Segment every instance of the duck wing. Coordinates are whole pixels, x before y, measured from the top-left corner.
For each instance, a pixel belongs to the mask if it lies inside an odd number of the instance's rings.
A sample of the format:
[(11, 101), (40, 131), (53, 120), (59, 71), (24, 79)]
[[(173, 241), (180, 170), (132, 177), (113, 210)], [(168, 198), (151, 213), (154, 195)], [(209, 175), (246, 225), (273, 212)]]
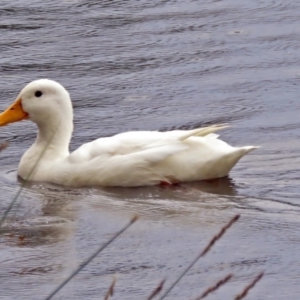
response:
[[(205, 136), (228, 126), (220, 125), (216, 125), (207, 127), (190, 130), (177, 130), (164, 132), (152, 131), (139, 131), (127, 132), (108, 137), (101, 138), (85, 144), (81, 146), (68, 156), (69, 162), (74, 163), (87, 162), (100, 156), (111, 157), (118, 155), (127, 155), (140, 153), (140, 155), (146, 159), (147, 153), (149, 154), (150, 161), (152, 160), (156, 162), (179, 151), (186, 149), (187, 145), (182, 142), (192, 136)], [(157, 150), (157, 156), (155, 154)]]

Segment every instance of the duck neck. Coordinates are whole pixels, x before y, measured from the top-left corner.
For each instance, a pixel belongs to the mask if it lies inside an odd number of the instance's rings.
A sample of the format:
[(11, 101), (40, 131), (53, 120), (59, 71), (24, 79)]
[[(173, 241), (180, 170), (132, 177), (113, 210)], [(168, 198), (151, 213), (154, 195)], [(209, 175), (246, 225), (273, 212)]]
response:
[[(63, 160), (65, 158), (69, 155), (69, 144), (71, 137), (73, 124), (68, 127), (64, 126), (59, 126), (56, 128), (51, 128), (38, 125), (39, 132), (35, 142), (23, 155), (19, 165), (18, 171), (18, 175), (25, 179), (32, 178), (29, 176), (34, 176), (33, 171), (37, 172), (41, 169), (43, 175), (44, 170), (49, 170), (49, 166), (54, 166), (59, 160)], [(44, 168), (46, 165), (46, 169)]]
[(38, 129), (38, 134), (35, 142), (23, 155), (18, 168), (18, 175), (24, 178), (30, 178), (27, 176), (34, 176), (32, 172), (34, 171), (44, 170), (45, 165), (47, 170), (60, 160), (65, 159), (69, 154), (69, 145), (73, 129), (73, 120), (72, 115), (65, 115), (64, 118), (53, 118), (49, 119), (45, 118), (42, 122), (36, 122)]
[(37, 148), (45, 154), (46, 156), (53, 155), (56, 157), (67, 156), (69, 153), (69, 145), (71, 138), (73, 129), (73, 125), (66, 126), (66, 124), (61, 124), (58, 126), (52, 126), (51, 128), (40, 123), (38, 126), (39, 131), (35, 142), (33, 147)]
[(71, 139), (73, 128), (73, 123), (72, 118), (68, 118), (56, 118), (46, 119), (40, 122), (36, 123), (38, 127), (38, 134), (35, 142), (27, 152), (25, 157), (39, 157), (43, 159), (49, 160), (53, 160), (65, 157), (69, 155), (69, 144)]

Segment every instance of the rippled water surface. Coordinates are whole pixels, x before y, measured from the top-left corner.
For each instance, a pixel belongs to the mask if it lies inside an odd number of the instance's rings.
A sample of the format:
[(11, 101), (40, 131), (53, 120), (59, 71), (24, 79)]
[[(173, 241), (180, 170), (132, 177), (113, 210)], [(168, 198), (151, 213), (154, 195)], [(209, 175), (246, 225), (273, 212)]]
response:
[[(139, 1), (70, 0), (52, 1), (23, 0), (13, 1), (2, 0), (0, 8), (0, 65), (1, 79), (0, 110), (5, 109), (15, 98), (23, 86), (32, 80), (45, 77), (60, 81), (70, 91), (75, 111), (75, 129), (71, 149), (96, 138), (130, 130), (165, 130), (196, 127), (216, 123), (229, 122), (232, 126), (221, 133), (221, 138), (233, 145), (258, 145), (262, 147), (241, 160), (227, 179), (187, 184), (172, 188), (153, 187), (129, 189), (69, 189), (43, 184), (32, 184), (24, 188), (0, 235), (0, 299), (43, 299), (78, 265), (127, 222), (135, 212), (142, 218), (81, 272), (57, 295), (57, 299), (102, 299), (113, 277), (117, 276), (115, 299), (145, 299), (162, 278), (168, 277), (166, 285), (170, 284), (216, 232), (237, 212), (242, 218), (187, 275), (171, 293), (169, 299), (191, 299), (229, 272), (235, 275), (228, 284), (212, 295), (210, 299), (231, 299), (263, 269), (266, 274), (246, 299), (299, 299), (300, 287), (299, 237), (300, 209), (299, 195), (300, 105), (300, 4), (296, 1), (223, 0)], [(15, 175), (20, 157), (35, 139), (36, 129), (29, 121), (0, 128), (0, 141), (9, 141), (11, 146), (0, 154), (1, 212), (5, 210), (21, 186)]]

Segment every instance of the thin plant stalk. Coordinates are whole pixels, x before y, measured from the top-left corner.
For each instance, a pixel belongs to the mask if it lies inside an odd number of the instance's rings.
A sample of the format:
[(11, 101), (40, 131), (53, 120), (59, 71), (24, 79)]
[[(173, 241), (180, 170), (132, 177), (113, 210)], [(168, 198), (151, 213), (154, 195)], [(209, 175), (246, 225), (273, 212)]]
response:
[(264, 274), (264, 272), (262, 272), (256, 276), (252, 282), (245, 287), (243, 291), (234, 298), (234, 300), (240, 300), (246, 297), (250, 289), (251, 289), (255, 286), (258, 281), (260, 281)]
[(220, 287), (226, 283), (231, 279), (233, 275), (232, 274), (228, 274), (228, 275), (220, 280), (214, 285), (208, 288), (198, 297), (194, 300), (199, 300), (203, 299), (211, 293), (215, 291), (220, 288)]
[(164, 282), (165, 284), (166, 279), (162, 280), (152, 293), (151, 293), (147, 299), (147, 300), (151, 300), (159, 294), (163, 288)]
[(49, 296), (45, 298), (45, 300), (49, 300), (50, 299), (60, 291), (71, 279), (75, 276), (87, 265), (100, 253), (125, 231), (134, 223), (137, 221), (138, 217), (136, 214), (130, 221), (128, 224), (127, 224), (119, 231), (109, 240), (104, 244), (93, 254), (77, 268), (74, 272), (70, 274), (70, 276), (65, 279)]
[(104, 298), (104, 300), (109, 300), (110, 297), (113, 296), (114, 291), (114, 287), (116, 283), (116, 278), (114, 277), (112, 282)]
[(208, 244), (204, 249), (188, 266), (182, 273), (166, 291), (159, 299), (159, 300), (163, 300), (169, 293), (178, 283), (186, 274), (195, 264), (195, 263), (209, 251), (216, 242), (216, 241), (220, 239), (224, 234), (240, 217), (240, 215), (236, 215), (224, 226), (222, 228), (219, 233), (212, 238)]

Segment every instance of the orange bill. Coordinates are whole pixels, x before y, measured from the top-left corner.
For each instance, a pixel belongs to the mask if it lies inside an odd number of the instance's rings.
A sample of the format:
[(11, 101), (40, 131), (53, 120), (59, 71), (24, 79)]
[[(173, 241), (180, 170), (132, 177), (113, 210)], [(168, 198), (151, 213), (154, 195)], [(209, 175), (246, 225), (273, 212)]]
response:
[(22, 106), (21, 99), (19, 99), (16, 101), (3, 112), (0, 115), (0, 126), (4, 126), (10, 123), (11, 123), (23, 120), (28, 118), (28, 114), (23, 110)]

